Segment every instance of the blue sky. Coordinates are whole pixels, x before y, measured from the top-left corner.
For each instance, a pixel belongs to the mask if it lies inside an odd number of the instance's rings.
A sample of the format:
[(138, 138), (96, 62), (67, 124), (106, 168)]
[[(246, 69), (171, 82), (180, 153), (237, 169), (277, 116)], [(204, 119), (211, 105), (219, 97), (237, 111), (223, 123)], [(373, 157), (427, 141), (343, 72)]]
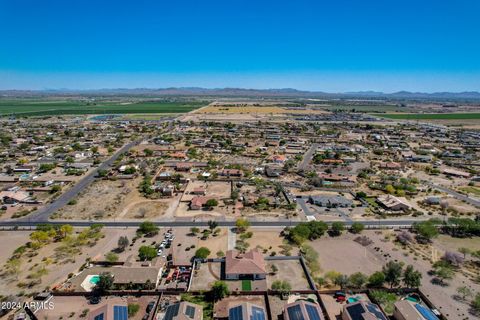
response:
[(226, 0), (220, 1), (184, 1), (138, 0), (134, 1), (70, 0), (0, 0), (0, 89), (88, 88), (193, 86), (216, 87), (277, 88), (286, 87), (324, 91), (380, 90), (388, 92), (400, 90), (423, 91), (447, 91), (480, 90), (480, 0), (409, 0), (249, 1)]

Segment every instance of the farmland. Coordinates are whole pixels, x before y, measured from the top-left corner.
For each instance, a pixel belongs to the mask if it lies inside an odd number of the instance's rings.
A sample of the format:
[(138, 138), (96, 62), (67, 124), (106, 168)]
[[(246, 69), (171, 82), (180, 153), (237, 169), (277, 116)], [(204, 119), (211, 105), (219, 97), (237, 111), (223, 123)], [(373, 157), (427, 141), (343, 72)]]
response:
[(96, 114), (141, 114), (164, 113), (186, 113), (201, 107), (208, 103), (201, 101), (162, 100), (144, 101), (140, 100), (134, 101), (124, 101), (120, 100), (114, 101), (100, 101), (72, 100), (26, 99), (0, 99), (0, 115), (31, 116), (77, 115)]
[(379, 116), (391, 119), (406, 120), (461, 120), (480, 119), (480, 113), (421, 113), (423, 114), (417, 113), (393, 113), (389, 114), (383, 114), (379, 115)]

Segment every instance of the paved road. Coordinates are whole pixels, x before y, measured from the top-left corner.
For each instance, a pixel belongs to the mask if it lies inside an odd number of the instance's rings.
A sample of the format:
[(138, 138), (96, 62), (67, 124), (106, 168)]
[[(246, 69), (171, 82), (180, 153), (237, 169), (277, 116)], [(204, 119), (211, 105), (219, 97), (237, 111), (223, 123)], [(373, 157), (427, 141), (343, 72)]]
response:
[[(126, 228), (127, 227), (138, 227), (142, 221), (69, 221), (56, 221), (55, 220), (47, 222), (50, 224), (68, 224), (77, 227), (87, 227), (93, 224), (101, 224), (106, 227)], [(387, 227), (400, 228), (409, 228), (413, 224), (423, 220), (419, 219), (412, 219), (408, 220), (373, 220), (355, 221), (364, 224), (368, 228), (383, 228)], [(158, 221), (154, 224), (161, 227), (208, 227), (208, 221)], [(294, 226), (304, 221), (280, 220), (278, 221), (251, 221), (251, 226), (256, 227), (281, 227)], [(37, 222), (24, 220), (20, 221), (0, 221), (0, 227), (8, 228), (17, 227), (34, 227), (40, 223), (46, 223), (41, 221)], [(222, 227), (235, 227), (235, 221), (217, 221), (218, 225)], [(345, 221), (345, 225), (347, 226), (351, 225), (354, 221)], [(326, 221), (329, 225), (333, 221)]]
[(480, 201), (477, 200), (469, 197), (453, 190), (443, 186), (437, 185), (427, 181), (424, 181), (427, 185), (433, 188), (437, 189), (450, 195), (459, 200), (464, 201), (476, 207), (480, 207)]
[(127, 152), (131, 148), (136, 145), (140, 142), (140, 140), (129, 143), (125, 145), (116, 152), (108, 159), (87, 175), (84, 177), (68, 190), (60, 195), (56, 200), (26, 217), (19, 220), (30, 222), (46, 222), (50, 216), (56, 211), (65, 206), (68, 202), (74, 198), (94, 181), (96, 175), (99, 170), (105, 170), (109, 168), (113, 163), (122, 153)]
[(313, 157), (313, 156), (317, 149), (319, 145), (315, 143), (311, 145), (311, 146), (305, 153), (301, 162), (298, 167), (299, 170), (305, 170), (309, 164)]

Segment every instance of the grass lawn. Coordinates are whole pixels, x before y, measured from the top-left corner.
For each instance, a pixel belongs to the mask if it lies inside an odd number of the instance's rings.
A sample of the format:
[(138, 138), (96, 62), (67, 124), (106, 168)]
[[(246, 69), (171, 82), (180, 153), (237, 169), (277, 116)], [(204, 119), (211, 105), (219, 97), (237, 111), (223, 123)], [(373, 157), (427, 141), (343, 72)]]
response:
[(374, 114), (378, 116), (391, 119), (417, 120), (461, 120), (480, 119), (480, 113), (422, 113), (424, 114), (418, 113), (387, 113), (385, 114)]
[(213, 302), (208, 300), (204, 295), (198, 295), (194, 296), (187, 293), (181, 295), (181, 300), (197, 304), (202, 306), (203, 308), (203, 318), (204, 320), (208, 320), (213, 319)]
[(400, 297), (393, 293), (389, 293), (381, 290), (373, 290), (371, 294), (374, 299), (376, 303), (380, 304), (387, 315), (392, 315), (395, 309), (394, 304), (398, 301)]
[(252, 287), (251, 280), (242, 280), (242, 291), (251, 291)]
[(369, 203), (369, 205), (376, 208), (377, 206), (378, 208), (378, 203), (376, 202), (376, 198), (374, 197), (367, 197), (366, 196), (365, 201)]

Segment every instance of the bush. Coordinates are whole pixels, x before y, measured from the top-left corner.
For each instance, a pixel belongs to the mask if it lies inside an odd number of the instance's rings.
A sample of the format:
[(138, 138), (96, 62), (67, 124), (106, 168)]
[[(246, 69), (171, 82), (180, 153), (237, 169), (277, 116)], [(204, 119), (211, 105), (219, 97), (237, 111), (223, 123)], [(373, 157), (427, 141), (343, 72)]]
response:
[(138, 230), (139, 233), (150, 236), (157, 234), (159, 229), (153, 222), (147, 221), (145, 221), (141, 223)]
[(200, 247), (202, 248), (197, 249), (195, 253), (195, 257), (198, 258), (202, 259), (206, 259), (210, 254), (211, 253), (209, 249), (205, 247)]
[(151, 260), (157, 256), (157, 252), (155, 248), (151, 246), (141, 246), (139, 249), (139, 256), (140, 260), (146, 260), (150, 261)]
[(364, 229), (365, 228), (364, 224), (358, 222), (354, 222), (351, 227), (351, 231), (352, 233), (357, 234), (361, 233)]
[(140, 306), (137, 304), (128, 304), (128, 316), (131, 317), (135, 316), (136, 313), (140, 310)]

